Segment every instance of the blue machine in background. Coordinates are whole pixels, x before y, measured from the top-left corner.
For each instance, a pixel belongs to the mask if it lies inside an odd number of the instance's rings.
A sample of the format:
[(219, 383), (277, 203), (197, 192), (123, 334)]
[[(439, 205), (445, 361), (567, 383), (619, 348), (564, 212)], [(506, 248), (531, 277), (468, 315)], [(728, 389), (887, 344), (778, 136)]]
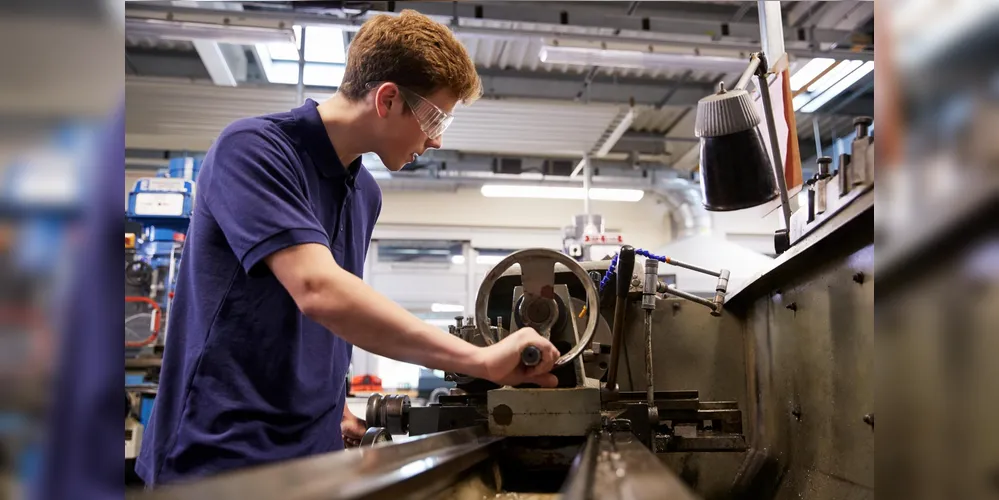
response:
[[(138, 179), (128, 197), (127, 219), (142, 225), (142, 233), (136, 235), (135, 248), (126, 268), (126, 295), (134, 297), (145, 296), (155, 300), (160, 307), (161, 323), (165, 327), (166, 316), (172, 296), (176, 272), (193, 208), (196, 187), (195, 182), (203, 159), (189, 156), (170, 160), (169, 168), (159, 172), (158, 176)], [(127, 310), (126, 315), (136, 312)], [(130, 309), (141, 308), (139, 304)]]
[[(203, 159), (199, 157), (187, 156), (170, 160), (169, 167), (158, 172), (156, 176), (137, 180), (128, 195), (126, 218), (132, 227), (133, 236), (129, 236), (126, 223), (125, 276), (125, 347), (126, 358), (125, 384), (127, 400), (131, 409), (126, 418), (126, 458), (133, 458), (141, 445), (141, 431), (148, 423), (156, 392), (159, 373), (159, 359), (168, 329), (167, 319), (185, 239), (194, 207), (196, 181)], [(130, 418), (142, 425), (128, 424)]]

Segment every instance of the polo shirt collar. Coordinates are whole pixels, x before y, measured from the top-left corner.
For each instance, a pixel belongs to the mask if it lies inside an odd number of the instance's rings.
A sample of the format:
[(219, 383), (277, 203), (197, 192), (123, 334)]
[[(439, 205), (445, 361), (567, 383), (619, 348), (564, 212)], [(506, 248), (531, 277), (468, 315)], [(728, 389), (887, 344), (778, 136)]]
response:
[(302, 106), (292, 111), (302, 135), (305, 148), (322, 176), (326, 178), (344, 178), (352, 185), (361, 166), (361, 160), (359, 156), (347, 169), (343, 165), (330, 140), (317, 108), (318, 102), (308, 98)]

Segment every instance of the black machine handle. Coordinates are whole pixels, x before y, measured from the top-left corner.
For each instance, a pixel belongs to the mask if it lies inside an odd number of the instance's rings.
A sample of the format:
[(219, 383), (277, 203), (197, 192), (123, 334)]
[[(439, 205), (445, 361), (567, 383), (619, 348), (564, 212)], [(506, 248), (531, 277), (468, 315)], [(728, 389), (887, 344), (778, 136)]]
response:
[(616, 272), (616, 295), (613, 326), (612, 327), (612, 344), (610, 364), (607, 374), (606, 388), (616, 391), (618, 367), (623, 339), (623, 333), (627, 307), (627, 298), (633, 276), (635, 263), (635, 250), (632, 246), (626, 245), (619, 251)]
[(542, 354), (539, 348), (530, 344), (521, 351), (521, 360), (524, 365), (529, 367), (538, 365), (542, 358)]
[(631, 245), (626, 245), (621, 248), (618, 258), (616, 276), (616, 296), (619, 298), (626, 298), (628, 294), (630, 287), (635, 265), (635, 250)]

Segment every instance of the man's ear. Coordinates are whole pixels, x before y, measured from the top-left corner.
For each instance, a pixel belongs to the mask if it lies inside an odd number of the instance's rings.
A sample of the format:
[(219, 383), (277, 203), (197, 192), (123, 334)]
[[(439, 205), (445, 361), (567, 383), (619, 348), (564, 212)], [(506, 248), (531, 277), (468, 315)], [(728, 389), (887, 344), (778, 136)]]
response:
[(399, 94), (399, 89), (394, 85), (388, 84), (384, 84), (375, 89), (375, 104), (376, 112), (379, 117), (385, 118), (391, 110), (394, 100)]

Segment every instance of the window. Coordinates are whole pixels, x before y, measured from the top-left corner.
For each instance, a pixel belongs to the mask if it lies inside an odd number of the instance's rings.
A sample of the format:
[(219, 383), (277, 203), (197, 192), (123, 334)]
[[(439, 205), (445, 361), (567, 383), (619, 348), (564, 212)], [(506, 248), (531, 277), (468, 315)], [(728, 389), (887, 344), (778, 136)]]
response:
[[(343, 31), (337, 28), (322, 26), (310, 26), (305, 29), (306, 40), (305, 47), (305, 65), (303, 79), (305, 84), (311, 86), (338, 87), (343, 79), (346, 57)], [(298, 72), (299, 48), (301, 43), (302, 27), (297, 25), (293, 27), (297, 44), (280, 43), (257, 44), (256, 48), (264, 74), (269, 82), (284, 84), (298, 84)]]
[(378, 262), (399, 263), (403, 262), (412, 263), (425, 263), (452, 264), (454, 256), (462, 255), (463, 242), (447, 240), (378, 240)]

